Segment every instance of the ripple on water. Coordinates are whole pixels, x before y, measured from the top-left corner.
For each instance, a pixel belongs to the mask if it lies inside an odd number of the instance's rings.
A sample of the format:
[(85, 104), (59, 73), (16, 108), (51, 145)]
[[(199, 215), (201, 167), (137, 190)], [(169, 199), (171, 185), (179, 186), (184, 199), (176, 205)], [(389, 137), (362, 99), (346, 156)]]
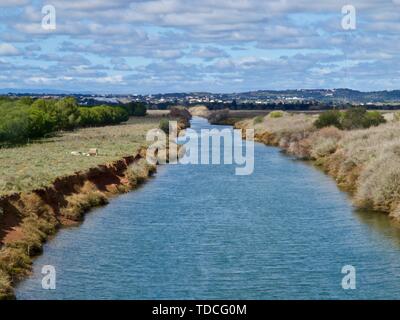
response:
[[(110, 204), (87, 215), (85, 222), (77, 228), (64, 229), (44, 247), (44, 254), (35, 260), (33, 275), (17, 287), (17, 297), (23, 299), (235, 299), (380, 298), (396, 298), (400, 288), (400, 232), (390, 224), (386, 216), (353, 211), (347, 195), (338, 190), (333, 180), (311, 166), (281, 154), (277, 149), (255, 144), (256, 167), (252, 176), (234, 176), (234, 166), (189, 166), (173, 165), (161, 167), (155, 178), (136, 191), (112, 200)], [(341, 287), (341, 267), (349, 263), (357, 268), (357, 290), (344, 292)], [(55, 265), (57, 272), (57, 289), (52, 291), (41, 290), (41, 267), (48, 264)], [(202, 120), (195, 118), (191, 126), (196, 129), (210, 126)]]

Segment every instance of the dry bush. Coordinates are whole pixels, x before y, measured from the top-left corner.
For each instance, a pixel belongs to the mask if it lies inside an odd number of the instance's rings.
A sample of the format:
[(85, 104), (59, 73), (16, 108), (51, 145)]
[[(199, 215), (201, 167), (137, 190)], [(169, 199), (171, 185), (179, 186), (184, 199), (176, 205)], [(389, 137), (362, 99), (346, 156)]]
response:
[(278, 146), (283, 149), (289, 154), (293, 155), (301, 159), (308, 159), (310, 155), (310, 146), (311, 148), (310, 142), (308, 138), (310, 133), (306, 131), (302, 132), (292, 133), (281, 134), (278, 138), (275, 134), (274, 138)]
[(343, 133), (343, 138), (338, 141), (337, 150), (334, 154), (330, 155), (325, 163), (325, 169), (338, 180), (341, 185), (347, 188), (355, 190), (362, 185), (358, 182), (358, 178), (369, 164), (383, 154), (389, 153), (391, 148), (397, 144), (396, 140), (400, 133), (400, 127), (393, 123), (391, 124), (384, 124), (377, 127), (373, 127), (366, 129), (347, 131)]
[(314, 124), (314, 117), (304, 114), (284, 114), (284, 116), (277, 118), (273, 118), (266, 116), (264, 124), (264, 129), (279, 136), (279, 137), (294, 133), (301, 133), (313, 131), (315, 130)]
[[(295, 144), (301, 140), (307, 138), (315, 129), (313, 123), (315, 119), (313, 116), (302, 114), (292, 114), (284, 112), (282, 116), (277, 118), (265, 116), (263, 123), (255, 123), (254, 118), (241, 121), (236, 123), (235, 127), (244, 129), (249, 128), (253, 128), (255, 131), (255, 136), (258, 140), (268, 144), (277, 145), (287, 150), (292, 145), (291, 149), (294, 153), (303, 154), (305, 146), (303, 145), (296, 146)], [(303, 150), (300, 152), (294, 151), (297, 149)]]
[(7, 299), (12, 299), (15, 297), (14, 296), (11, 284), (11, 280), (8, 274), (4, 271), (0, 269), (0, 300)]
[(266, 118), (262, 124), (254, 124), (253, 119), (241, 121), (236, 126), (243, 129), (254, 127), (257, 139), (267, 144), (278, 145), (289, 153), (303, 159), (312, 158), (326, 171), (335, 178), (339, 185), (354, 193), (356, 203), (360, 206), (387, 212), (391, 212), (391, 216), (400, 220), (400, 125), (395, 122), (388, 123), (366, 129), (343, 131), (333, 127), (327, 127), (316, 131), (312, 123), (315, 117), (304, 115), (294, 115), (290, 116), (286, 115), (280, 118)]
[(253, 121), (253, 123), (256, 124), (254, 125), (259, 124), (264, 122), (264, 116), (260, 115), (260, 116), (255, 117)]
[(4, 246), (0, 251), (0, 300), (7, 299), (11, 299), (15, 298), (13, 293), (12, 284), (16, 281), (20, 280), (30, 272), (31, 265), (32, 263), (31, 259), (24, 250), (20, 248)]
[(192, 116), (195, 116), (207, 118), (210, 114), (210, 110), (205, 106), (202, 106), (201, 105), (197, 106), (191, 107), (188, 109)]
[(355, 199), (359, 205), (376, 210), (390, 212), (396, 209), (400, 203), (400, 140), (395, 144), (390, 144), (386, 146), (382, 146), (382, 154), (378, 157), (370, 161), (362, 172), (360, 176), (358, 184), (359, 184)]
[(31, 264), (32, 263), (30, 257), (23, 250), (19, 248), (15, 248), (6, 246), (0, 250), (0, 270), (1, 270), (11, 277), (11, 279), (19, 279), (29, 273)]
[(387, 122), (398, 121), (400, 117), (399, 116), (400, 114), (397, 112), (392, 112), (388, 113), (384, 113), (383, 116), (384, 118)]
[(61, 210), (61, 214), (66, 218), (74, 221), (78, 221), (82, 220), (84, 213), (93, 208), (97, 207), (102, 206), (108, 203), (108, 199), (104, 194), (99, 191), (95, 191), (91, 190), (92, 191), (87, 191), (83, 193), (77, 193), (70, 196), (66, 199), (68, 203), (67, 207)]
[(24, 219), (20, 227), (22, 236), (21, 238), (12, 242), (8, 244), (9, 247), (22, 249), (28, 256), (32, 256), (37, 254), (41, 252), (42, 247), (42, 243), (47, 239), (48, 235), (54, 233), (56, 226), (55, 222), (51, 223), (42, 218), (32, 216)]
[(281, 117), (266, 117), (264, 123), (264, 129), (272, 134), (274, 142), (289, 153), (294, 155), (302, 159), (308, 159), (310, 156), (310, 151), (311, 145), (308, 139), (310, 135), (315, 129), (313, 125), (314, 119), (310, 116), (303, 114), (293, 114), (283, 113)]
[(335, 127), (326, 127), (313, 133), (310, 139), (311, 149), (311, 157), (314, 159), (318, 159), (322, 157), (325, 157), (335, 152), (337, 148), (339, 142), (343, 136), (343, 132)]
[(390, 145), (400, 137), (400, 125), (393, 123), (389, 124), (385, 124), (377, 127), (372, 127), (368, 129), (356, 130), (347, 132), (340, 144), (340, 146), (345, 152), (347, 157), (356, 163), (357, 165), (365, 163), (380, 156), (384, 148)]
[(145, 181), (149, 176), (150, 175), (155, 172), (156, 168), (155, 166), (148, 163), (146, 159), (140, 159), (140, 160), (132, 164), (128, 169), (126, 175), (132, 186), (135, 186)]

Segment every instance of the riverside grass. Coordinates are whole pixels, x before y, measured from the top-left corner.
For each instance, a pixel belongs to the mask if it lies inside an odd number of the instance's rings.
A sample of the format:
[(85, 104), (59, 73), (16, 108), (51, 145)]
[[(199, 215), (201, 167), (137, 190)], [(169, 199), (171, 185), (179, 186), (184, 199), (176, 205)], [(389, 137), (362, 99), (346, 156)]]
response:
[[(145, 139), (147, 131), (158, 127), (160, 120), (163, 116), (158, 114), (144, 118), (131, 118), (128, 122), (122, 125), (82, 129), (71, 132), (62, 133), (55, 137), (20, 147), (0, 149), (1, 194), (3, 198), (12, 197), (17, 193), (19, 198), (10, 202), (21, 220), (14, 228), (15, 238), (4, 242), (0, 249), (0, 299), (14, 299), (13, 287), (15, 283), (31, 272), (32, 258), (41, 252), (43, 244), (49, 236), (53, 235), (62, 224), (81, 221), (85, 212), (94, 207), (106, 204), (110, 196), (131, 190), (144, 181), (155, 171), (155, 167), (148, 164), (143, 157), (123, 168), (117, 175), (122, 183), (106, 182), (101, 186), (92, 181), (78, 181), (77, 185), (72, 185), (73, 192), (58, 195), (62, 198), (63, 205), (57, 204), (58, 214), (53, 206), (57, 203), (46, 202), (46, 195), (31, 191), (37, 189), (44, 190), (53, 184), (56, 179), (68, 179), (75, 176), (82, 178), (86, 172), (100, 167), (106, 178), (117, 169), (121, 163), (126, 163), (124, 157), (133, 159), (134, 154), (140, 155), (143, 148), (147, 143)], [(99, 148), (100, 155), (95, 157), (77, 156), (70, 155), (72, 151), (86, 151), (93, 147)], [(116, 163), (115, 167), (105, 167), (105, 163)], [(5, 213), (1, 208), (0, 217)]]
[[(47, 186), (53, 182), (56, 178), (72, 174), (77, 171), (83, 171), (95, 166), (116, 160), (135, 153), (141, 146), (146, 144), (145, 138), (147, 131), (158, 126), (161, 116), (157, 114), (148, 117), (132, 118), (126, 123), (120, 125), (80, 129), (75, 131), (60, 133), (54, 137), (37, 141), (20, 147), (0, 148), (0, 196), (18, 192), (23, 192)], [(95, 157), (75, 156), (70, 153), (74, 151), (88, 152), (91, 147), (99, 149), (99, 155)]]
[(305, 160), (312, 160), (326, 172), (335, 178), (338, 184), (353, 195), (355, 205), (361, 208), (388, 213), (395, 221), (400, 221), (400, 122), (394, 120), (376, 127), (347, 131), (343, 131), (333, 127), (318, 129), (313, 125), (318, 116), (306, 114), (285, 114), (281, 117), (277, 118), (266, 116), (263, 120), (247, 119), (236, 123), (236, 127), (242, 129), (255, 128), (255, 139), (269, 145), (279, 146), (288, 153)]

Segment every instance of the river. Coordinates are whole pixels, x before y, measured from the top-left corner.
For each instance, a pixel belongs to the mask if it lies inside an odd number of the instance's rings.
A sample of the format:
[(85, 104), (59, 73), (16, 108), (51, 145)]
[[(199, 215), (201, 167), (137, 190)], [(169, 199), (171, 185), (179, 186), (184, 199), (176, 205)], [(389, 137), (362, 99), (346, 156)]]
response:
[[(33, 274), (16, 287), (17, 299), (336, 299), (370, 299), (397, 298), (400, 291), (400, 232), (385, 215), (355, 211), (347, 194), (339, 190), (333, 180), (309, 164), (284, 155), (279, 149), (255, 143), (255, 172), (248, 176), (235, 176), (235, 165), (167, 165), (159, 167), (157, 175), (137, 190), (113, 199), (108, 206), (97, 209), (88, 214), (83, 224), (77, 227), (63, 229), (45, 245), (43, 254), (35, 260)], [(44, 265), (53, 265), (56, 270), (56, 290), (44, 290), (41, 285), (42, 277), (41, 270)], [(343, 290), (341, 283), (344, 276), (341, 272), (344, 265), (353, 265), (356, 271), (356, 290)], [(192, 129), (213, 128), (204, 119), (193, 118)]]

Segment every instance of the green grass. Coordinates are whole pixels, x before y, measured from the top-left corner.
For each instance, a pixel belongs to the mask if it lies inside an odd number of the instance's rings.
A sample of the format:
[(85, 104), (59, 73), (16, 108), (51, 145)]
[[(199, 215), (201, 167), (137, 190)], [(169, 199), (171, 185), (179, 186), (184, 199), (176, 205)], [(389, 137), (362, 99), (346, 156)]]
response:
[[(71, 132), (61, 133), (55, 137), (40, 140), (20, 147), (4, 148), (0, 149), (0, 195), (28, 191), (48, 186), (58, 177), (70, 175), (78, 171), (84, 171), (98, 165), (117, 160), (123, 157), (132, 155), (142, 146), (147, 144), (145, 140), (147, 131), (158, 127), (162, 114), (157, 114), (146, 117), (131, 118), (128, 122), (120, 125), (81, 129)], [(71, 155), (71, 151), (86, 152), (91, 148), (99, 149), (99, 155), (94, 157), (78, 156)]]
[(283, 117), (284, 113), (283, 111), (272, 111), (269, 115), (270, 118), (279, 118)]
[[(0, 299), (10, 299), (14, 298), (12, 287), (20, 279), (27, 275), (30, 271), (32, 263), (32, 258), (41, 252), (43, 244), (50, 235), (54, 234), (60, 225), (49, 206), (37, 195), (29, 192), (34, 189), (51, 185), (56, 178), (71, 175), (78, 171), (84, 171), (101, 164), (119, 160), (125, 156), (132, 156), (143, 146), (148, 144), (145, 139), (148, 131), (158, 127), (160, 119), (165, 119), (166, 114), (159, 112), (150, 113), (149, 117), (131, 118), (127, 123), (115, 126), (82, 129), (71, 132), (62, 133), (55, 137), (18, 147), (0, 149), (0, 196), (14, 192), (22, 192), (20, 202), (25, 205), (21, 223), (18, 227), (21, 236), (16, 239), (2, 245), (0, 249)], [(64, 198), (69, 204), (60, 210), (61, 216), (74, 221), (79, 221), (85, 212), (94, 207), (106, 204), (108, 200), (104, 194), (91, 188), (89, 183), (88, 188), (82, 187), (81, 191)], [(141, 163), (134, 163), (129, 169), (128, 178), (133, 186), (143, 182), (154, 169), (143, 158)], [(91, 148), (98, 148), (99, 156), (92, 157), (71, 155), (71, 151), (87, 152)]]
[(262, 115), (255, 117), (253, 121), (254, 124), (258, 124), (263, 122), (264, 120), (264, 116), (260, 116)]

